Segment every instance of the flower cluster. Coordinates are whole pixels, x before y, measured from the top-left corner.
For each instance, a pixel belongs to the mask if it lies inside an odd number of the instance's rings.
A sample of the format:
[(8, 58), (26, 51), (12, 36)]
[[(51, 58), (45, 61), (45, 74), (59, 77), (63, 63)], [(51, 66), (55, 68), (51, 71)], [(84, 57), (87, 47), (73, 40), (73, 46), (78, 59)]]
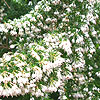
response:
[(0, 96), (8, 96), (23, 95), (29, 92), (33, 96), (44, 98), (49, 98), (49, 94), (55, 92), (59, 92), (59, 96), (58, 99), (63, 100), (69, 99), (74, 100), (82, 99), (85, 100), (96, 100), (100, 99), (100, 94), (99, 96), (100, 88), (100, 70), (99, 66), (100, 56), (100, 28), (99, 30), (100, 23), (100, 19), (99, 15), (100, 11), (98, 10), (100, 7), (99, 1), (91, 0), (67, 0), (69, 1), (63, 0), (42, 0), (35, 6), (36, 7), (27, 14), (23, 16), (19, 19), (14, 19), (13, 21), (9, 20), (6, 24), (0, 24), (0, 34), (4, 36), (8, 35), (9, 38), (8, 43), (8, 48), (17, 50), (13, 52), (5, 53), (2, 58), (0, 58)]
[[(56, 51), (51, 50), (53, 51), (48, 50), (49, 48), (50, 47), (46, 48), (38, 44), (34, 43), (35, 44), (29, 44), (29, 46), (27, 48), (27, 54), (24, 54), (16, 52), (13, 54), (9, 52), (10, 53), (5, 53), (1, 59), (0, 60), (0, 68), (2, 69), (1, 72), (3, 74), (0, 74), (0, 95), (5, 96), (12, 96), (19, 95), (19, 94), (23, 95), (27, 93), (32, 93), (32, 95), (34, 95), (37, 97), (46, 95), (45, 94), (45, 92), (56, 92), (58, 88), (64, 84), (62, 76), (59, 80), (59, 75), (61, 75), (61, 71), (63, 73), (60, 67), (62, 66), (65, 61), (65, 59), (61, 57), (61, 53)], [(52, 75), (52, 73), (55, 73), (55, 76)], [(58, 71), (60, 69), (59, 73), (58, 75)], [(56, 80), (53, 79), (57, 78), (56, 79)], [(50, 83), (47, 82), (49, 81)], [(40, 83), (42, 84), (39, 84)], [(56, 84), (58, 85), (55, 85)]]

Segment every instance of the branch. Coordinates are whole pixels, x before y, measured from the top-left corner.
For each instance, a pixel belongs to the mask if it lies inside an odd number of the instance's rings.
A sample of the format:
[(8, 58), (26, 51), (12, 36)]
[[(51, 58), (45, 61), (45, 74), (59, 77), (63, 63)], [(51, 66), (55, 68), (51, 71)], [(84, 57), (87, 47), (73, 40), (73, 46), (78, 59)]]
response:
[(6, 45), (0, 45), (0, 49), (11, 49)]
[(9, 9), (10, 9), (10, 7), (5, 0), (3, 0)]

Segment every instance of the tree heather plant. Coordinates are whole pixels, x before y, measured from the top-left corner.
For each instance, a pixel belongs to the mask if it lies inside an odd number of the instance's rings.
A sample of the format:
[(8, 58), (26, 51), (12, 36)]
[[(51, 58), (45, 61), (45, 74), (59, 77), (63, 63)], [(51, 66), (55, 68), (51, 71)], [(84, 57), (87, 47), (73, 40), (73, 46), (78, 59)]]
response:
[(41, 0), (30, 13), (23, 16), (19, 19), (10, 20), (4, 24), (0, 24), (0, 33), (7, 41), (7, 49), (10, 49), (10, 52), (3, 54), (2, 58), (0, 58), (0, 96), (16, 96), (21, 95), (30, 94), (32, 100), (37, 98), (41, 100), (51, 100), (51, 93), (59, 93), (58, 100), (99, 100), (100, 98), (100, 62), (99, 64), (100, 58), (100, 27), (99, 29), (100, 23), (100, 16), (99, 18), (100, 12), (99, 10), (100, 6), (100, 1), (98, 0), (58, 0)]

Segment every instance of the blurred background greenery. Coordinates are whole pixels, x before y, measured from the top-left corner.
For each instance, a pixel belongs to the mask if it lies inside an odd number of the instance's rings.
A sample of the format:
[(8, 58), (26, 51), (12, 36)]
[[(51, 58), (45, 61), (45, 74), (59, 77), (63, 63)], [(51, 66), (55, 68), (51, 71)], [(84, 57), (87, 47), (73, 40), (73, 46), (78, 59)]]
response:
[[(4, 9), (4, 13), (6, 13), (5, 17), (4, 15), (2, 22), (1, 20), (2, 23), (9, 20), (9, 19), (13, 20), (15, 18), (20, 18), (20, 16), (27, 14), (33, 7), (34, 9), (34, 7), (37, 3), (37, 2), (41, 0), (0, 0), (0, 7), (2, 7), (3, 5)], [(31, 4), (33, 5), (29, 5), (29, 2), (33, 2)]]

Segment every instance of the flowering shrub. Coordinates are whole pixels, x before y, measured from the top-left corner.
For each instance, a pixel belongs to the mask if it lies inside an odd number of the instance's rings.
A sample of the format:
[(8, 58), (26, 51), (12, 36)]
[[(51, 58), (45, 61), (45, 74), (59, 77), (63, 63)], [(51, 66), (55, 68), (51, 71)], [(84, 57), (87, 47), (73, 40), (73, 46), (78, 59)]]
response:
[(11, 96), (24, 95), (30, 93), (32, 97), (49, 98), (50, 93), (56, 92), (60, 93), (58, 99), (63, 100), (69, 99), (74, 100), (82, 99), (85, 100), (100, 100), (100, 80), (99, 82), (100, 76), (100, 62), (99, 64), (100, 58), (100, 30), (99, 28), (100, 24), (99, 11), (100, 5), (100, 1), (88, 0), (73, 0), (42, 0), (36, 5), (34, 10), (31, 11), (20, 19), (14, 19), (13, 21), (9, 20), (6, 24), (0, 24), (0, 32), (1, 36), (7, 40), (7, 48), (12, 50), (11, 52), (5, 53), (1, 59), (0, 57), (0, 96)]

